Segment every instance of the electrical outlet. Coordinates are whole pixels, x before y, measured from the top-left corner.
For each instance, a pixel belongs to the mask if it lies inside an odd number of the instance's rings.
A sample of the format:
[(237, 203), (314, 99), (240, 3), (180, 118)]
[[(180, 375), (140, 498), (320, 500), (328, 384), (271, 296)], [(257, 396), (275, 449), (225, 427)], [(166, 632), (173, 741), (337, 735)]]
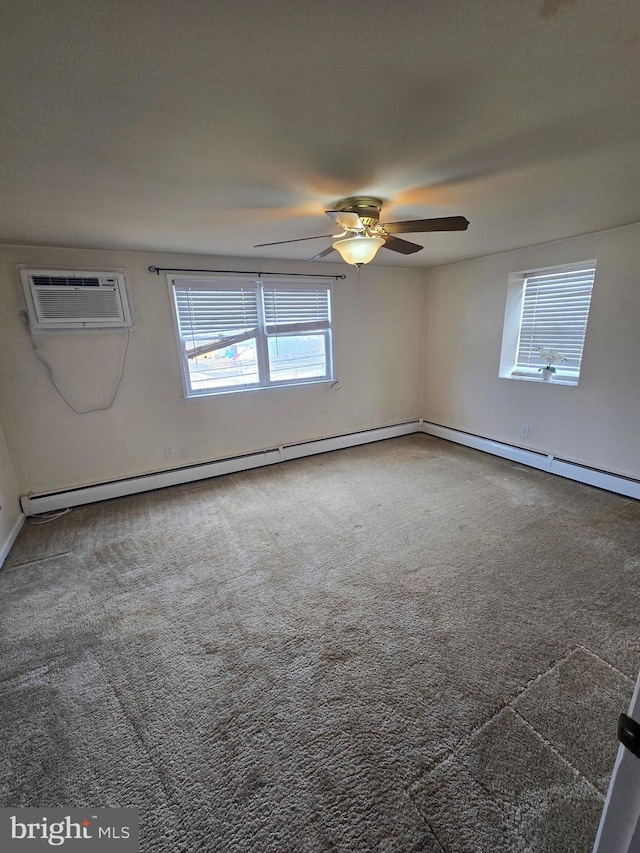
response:
[(529, 426), (527, 425), (522, 425), (521, 428), (521, 436), (524, 437), (528, 437), (529, 435)]
[(353, 420), (356, 424), (357, 423), (360, 421), (360, 414), (358, 413), (354, 413), (353, 416)]
[(175, 456), (175, 446), (170, 444), (166, 445), (165, 445), (164, 449), (166, 459), (167, 458), (174, 458)]

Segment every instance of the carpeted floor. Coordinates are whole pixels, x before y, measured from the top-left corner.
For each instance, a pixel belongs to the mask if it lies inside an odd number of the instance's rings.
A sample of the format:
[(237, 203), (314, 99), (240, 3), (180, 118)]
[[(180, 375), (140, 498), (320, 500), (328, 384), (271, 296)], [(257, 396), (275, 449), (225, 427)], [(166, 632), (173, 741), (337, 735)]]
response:
[(280, 853), (331, 851), (458, 853), (579, 853), (591, 850), (616, 752), (616, 717), (629, 703), (640, 659), (636, 590), (640, 557), (640, 503), (425, 436), (415, 435), (195, 484), (84, 507), (47, 526), (25, 526), (0, 575), (1, 636), (0, 705), (2, 806), (140, 806), (143, 851)]

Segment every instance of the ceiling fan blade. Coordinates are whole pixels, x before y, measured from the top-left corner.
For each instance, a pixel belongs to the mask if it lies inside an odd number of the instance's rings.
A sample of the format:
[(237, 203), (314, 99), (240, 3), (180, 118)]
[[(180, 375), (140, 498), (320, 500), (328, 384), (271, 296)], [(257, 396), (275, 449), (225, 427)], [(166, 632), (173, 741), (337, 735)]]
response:
[(382, 224), (382, 227), (389, 233), (417, 233), (443, 231), (459, 231), (466, 230), (470, 222), (464, 216), (452, 216), (450, 217), (445, 217), (389, 223)]
[(333, 210), (325, 211), (326, 215), (333, 219), (342, 229), (364, 229), (364, 225), (358, 214), (354, 212)]
[(334, 250), (333, 246), (330, 246), (313, 257), (308, 260), (313, 261), (319, 260), (326, 256), (336, 250)]
[(406, 255), (415, 253), (423, 249), (423, 246), (401, 239), (388, 235), (385, 238), (385, 242), (381, 248), (386, 248)]
[(299, 242), (308, 240), (321, 239), (336, 238), (343, 235), (318, 235), (318, 236), (281, 241), (272, 242), (261, 244), (255, 244), (254, 248), (266, 246), (278, 245), (282, 244), (287, 243)]

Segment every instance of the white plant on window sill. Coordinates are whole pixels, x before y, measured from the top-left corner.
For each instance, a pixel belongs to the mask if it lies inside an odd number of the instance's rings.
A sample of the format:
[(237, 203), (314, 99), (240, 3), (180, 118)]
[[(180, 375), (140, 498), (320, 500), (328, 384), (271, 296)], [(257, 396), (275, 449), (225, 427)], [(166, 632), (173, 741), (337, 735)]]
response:
[(542, 347), (538, 347), (537, 350), (542, 360), (546, 362), (545, 366), (538, 368), (538, 371), (542, 373), (542, 379), (545, 381), (550, 381), (552, 377), (556, 372), (556, 369), (553, 365), (565, 360), (565, 356), (553, 349)]

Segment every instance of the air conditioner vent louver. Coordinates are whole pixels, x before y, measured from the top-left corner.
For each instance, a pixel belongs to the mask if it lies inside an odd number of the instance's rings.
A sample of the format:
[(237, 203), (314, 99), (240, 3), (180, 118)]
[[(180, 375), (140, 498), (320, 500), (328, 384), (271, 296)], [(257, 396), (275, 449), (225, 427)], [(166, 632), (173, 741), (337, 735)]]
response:
[(100, 273), (50, 270), (20, 270), (31, 331), (106, 329), (131, 327), (132, 323), (123, 274), (108, 271)]
[(97, 277), (80, 277), (54, 276), (32, 275), (32, 281), (35, 286), (67, 286), (98, 287), (100, 284), (100, 279)]

